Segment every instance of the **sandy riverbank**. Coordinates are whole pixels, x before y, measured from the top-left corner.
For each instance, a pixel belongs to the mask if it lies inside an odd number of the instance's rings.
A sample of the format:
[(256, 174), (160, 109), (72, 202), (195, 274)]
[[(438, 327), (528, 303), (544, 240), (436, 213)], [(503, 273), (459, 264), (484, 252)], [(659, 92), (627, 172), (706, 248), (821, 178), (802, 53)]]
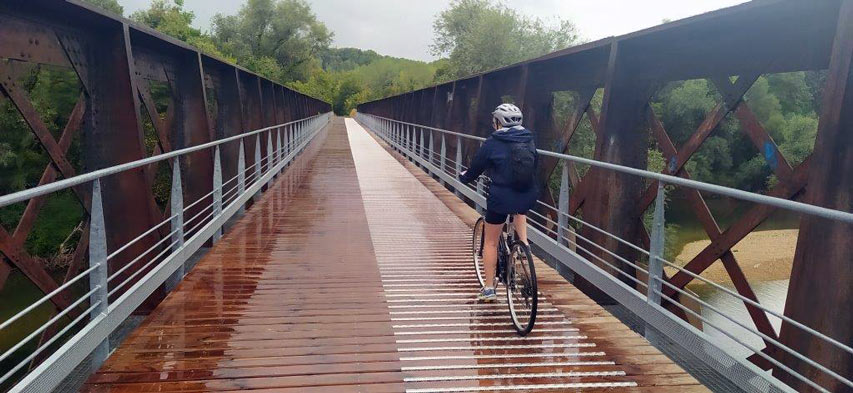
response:
[[(797, 240), (798, 230), (793, 229), (752, 232), (731, 249), (734, 255), (749, 282), (769, 281), (789, 279)], [(710, 244), (709, 239), (688, 243), (676, 258), (676, 262), (683, 266)], [(717, 259), (701, 276), (722, 284), (730, 284), (731, 281), (721, 262)], [(675, 269), (667, 269), (669, 275), (673, 274)]]

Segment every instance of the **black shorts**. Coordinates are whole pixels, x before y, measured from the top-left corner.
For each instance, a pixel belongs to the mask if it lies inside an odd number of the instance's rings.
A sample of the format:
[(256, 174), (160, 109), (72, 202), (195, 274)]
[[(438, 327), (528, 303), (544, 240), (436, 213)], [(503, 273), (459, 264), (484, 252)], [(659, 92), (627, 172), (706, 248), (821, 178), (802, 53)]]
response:
[[(494, 225), (501, 224), (505, 223), (509, 215), (510, 214), (506, 214), (498, 213), (493, 211), (487, 210), (485, 214), (485, 219), (486, 223), (492, 224)], [(515, 214), (526, 215), (526, 212), (522, 212)]]

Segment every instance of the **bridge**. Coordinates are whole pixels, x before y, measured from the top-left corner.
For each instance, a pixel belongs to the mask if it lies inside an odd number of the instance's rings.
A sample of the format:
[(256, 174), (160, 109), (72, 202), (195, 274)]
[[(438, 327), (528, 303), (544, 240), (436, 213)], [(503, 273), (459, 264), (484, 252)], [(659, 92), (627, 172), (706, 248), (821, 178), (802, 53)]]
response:
[[(334, 116), (329, 105), (127, 20), (110, 16), (78, 1), (12, 0), (0, 6), (0, 91), (30, 129), (50, 160), (38, 184), (0, 197), (0, 209), (21, 208), (13, 231), (0, 227), (0, 290), (15, 271), (43, 293), (0, 322), (0, 336), (24, 331), (9, 348), (0, 348), (0, 389), (15, 392), (257, 391), (300, 392), (632, 391), (637, 392), (745, 391), (750, 392), (853, 391), (850, 240), (853, 235), (853, 0), (758, 1), (571, 48), (511, 66), (360, 105), (354, 118)], [(542, 198), (530, 213), (529, 235), (540, 285), (540, 313), (532, 334), (520, 338), (511, 327), (505, 303), (481, 304), (473, 299), (478, 286), (471, 261), (471, 228), (485, 206), (488, 177), (464, 185), (457, 178), (489, 129), (488, 109), (509, 100), (523, 108), (527, 125), (535, 131), (541, 159)], [(822, 105), (814, 152), (799, 165), (791, 165), (743, 97), (760, 75), (805, 70), (822, 72)], [(690, 179), (686, 164), (726, 117), (733, 117), (779, 181), (762, 195)], [(782, 309), (757, 296), (732, 248), (779, 209), (798, 215), (799, 237)], [(64, 194), (76, 198), (85, 214), (64, 273), (49, 272), (24, 246), (38, 216), (52, 197)], [(719, 91), (718, 103), (684, 145), (674, 145), (649, 98), (668, 81), (706, 78)], [(20, 81), (33, 64), (70, 73), (80, 85), (79, 98), (59, 135), (48, 128)], [(666, 259), (668, 197), (678, 194), (688, 201), (711, 243), (685, 265)], [(705, 201), (711, 194), (751, 204), (736, 222), (721, 228)], [(566, 154), (583, 118), (590, 121), (596, 142), (592, 159)], [(686, 286), (699, 281), (744, 310), (743, 314), (720, 308)], [(571, 114), (563, 125), (552, 120), (558, 95), (571, 94)], [(662, 150), (666, 163), (661, 172), (646, 171), (650, 140)], [(720, 284), (702, 274), (720, 263), (733, 285)], [(26, 324), (46, 309), (49, 316), (35, 325)], [(78, 144), (82, 164), (68, 158)], [(166, 91), (166, 104), (154, 98), (153, 91)], [(590, 103), (599, 91), (601, 107)]]

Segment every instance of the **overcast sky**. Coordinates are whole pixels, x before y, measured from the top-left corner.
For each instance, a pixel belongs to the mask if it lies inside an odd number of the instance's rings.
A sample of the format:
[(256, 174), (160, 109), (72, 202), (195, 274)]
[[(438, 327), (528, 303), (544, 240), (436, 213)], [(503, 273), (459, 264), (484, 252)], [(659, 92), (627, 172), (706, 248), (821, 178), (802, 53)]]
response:
[[(372, 49), (382, 54), (422, 60), (434, 60), (428, 49), (433, 37), (432, 23), (436, 15), (448, 6), (451, 0), (308, 0), (319, 19), (327, 25), (335, 34), (333, 46)], [(746, 0), (504, 0), (506, 4), (527, 14), (552, 22), (558, 17), (573, 21), (584, 39), (593, 40), (609, 36), (622, 34), (660, 24), (663, 19), (674, 20), (738, 4)], [(196, 14), (195, 26), (208, 31), (211, 17), (218, 13), (235, 14), (244, 1), (238, 0), (185, 0), (185, 8)], [(118, 0), (125, 8), (126, 15), (149, 4), (151, 0)]]

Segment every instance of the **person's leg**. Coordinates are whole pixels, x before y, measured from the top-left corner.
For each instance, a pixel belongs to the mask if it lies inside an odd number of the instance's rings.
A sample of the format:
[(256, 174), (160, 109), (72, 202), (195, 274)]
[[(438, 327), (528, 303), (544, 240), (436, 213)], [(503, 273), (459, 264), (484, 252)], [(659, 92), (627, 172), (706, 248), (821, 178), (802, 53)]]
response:
[(487, 222), (485, 225), (485, 233), (483, 255), (484, 270), (486, 275), (485, 280), (485, 287), (492, 288), (496, 287), (495, 286), (494, 280), (496, 273), (498, 240), (501, 233), (502, 225), (504, 224), (492, 224)]
[(513, 223), (516, 235), (519, 240), (525, 244), (529, 245), (527, 238), (527, 232), (526, 215), (522, 214), (513, 214)]

